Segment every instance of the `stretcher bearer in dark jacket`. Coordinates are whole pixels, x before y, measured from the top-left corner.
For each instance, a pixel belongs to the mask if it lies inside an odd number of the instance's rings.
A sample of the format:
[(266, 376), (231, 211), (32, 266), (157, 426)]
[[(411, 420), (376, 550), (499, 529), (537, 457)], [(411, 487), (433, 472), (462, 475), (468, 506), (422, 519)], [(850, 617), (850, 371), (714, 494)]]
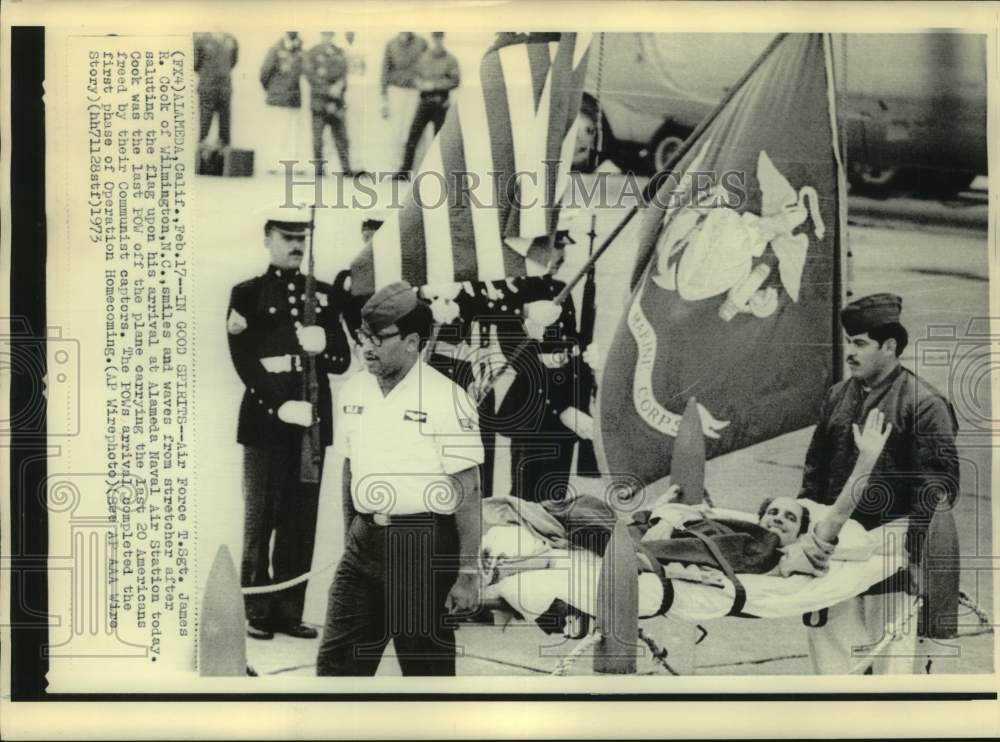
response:
[(268, 50), (260, 70), (260, 81), (266, 93), (268, 119), (259, 128), (268, 138), (261, 147), (264, 169), (273, 172), (283, 172), (280, 160), (296, 160), (300, 158), (298, 137), (301, 111), (301, 95), (300, 82), (303, 70), (303, 43), (297, 32), (289, 31)]
[[(303, 326), (306, 277), (299, 271), (309, 224), (303, 216), (290, 209), (280, 209), (264, 224), (264, 238), (271, 260), (265, 273), (233, 287), (226, 323), (232, 363), (246, 388), (240, 407), (237, 440), (244, 448), (243, 488), (245, 512), (241, 582), (244, 587), (279, 583), (308, 572), (311, 567), (320, 484), (300, 481), (300, 461), (303, 433), (313, 422), (313, 406), (306, 401), (302, 371), (306, 353), (315, 358), (320, 389), (315, 413), (319, 416), (322, 448), (332, 444), (331, 395), (327, 374), (344, 372), (350, 364), (350, 352), (331, 285), (316, 281), (316, 324)], [(249, 637), (268, 640), (277, 632), (304, 638), (316, 637), (316, 631), (301, 623), (306, 583), (277, 592), (245, 598)]]
[(498, 409), (496, 426), (499, 432), (510, 438), (512, 495), (536, 502), (564, 497), (568, 486), (574, 448), (578, 439), (592, 439), (593, 419), (583, 411), (579, 380), (582, 358), (580, 350), (575, 306), (571, 295), (559, 306), (551, 302), (566, 284), (552, 277), (564, 261), (566, 243), (574, 243), (567, 230), (559, 230), (553, 247), (549, 246), (547, 237), (539, 238), (528, 252), (528, 265), (538, 265), (544, 273), (501, 284), (495, 296), (487, 297), (486, 312), (491, 313), (501, 348), (515, 376)]
[(457, 59), (443, 47), (444, 32), (432, 32), (431, 37), (431, 47), (422, 54), (417, 63), (415, 84), (420, 93), (420, 101), (413, 119), (406, 144), (402, 172), (408, 176), (413, 169), (416, 149), (428, 124), (433, 124), (434, 133), (437, 134), (444, 122), (449, 105), (449, 92), (458, 86), (460, 81), (460, 73)]
[(238, 59), (238, 43), (231, 33), (194, 33), (194, 69), (198, 76), (199, 128), (199, 143), (204, 143), (208, 135), (214, 116), (218, 116), (218, 137), (220, 145), (229, 147), (231, 140), (230, 118), (232, 87), (231, 72)]
[(310, 85), (310, 98), (312, 129), (313, 159), (325, 161), (323, 140), (326, 127), (330, 128), (340, 161), (340, 170), (345, 174), (351, 173), (347, 132), (345, 95), (347, 82), (347, 59), (342, 49), (333, 43), (334, 32), (321, 32), (322, 41), (307, 51), (304, 58), (304, 71)]
[[(907, 544), (912, 563), (920, 559), (923, 539), (938, 500), (954, 502), (959, 492), (959, 465), (955, 439), (958, 426), (952, 405), (937, 390), (900, 364), (899, 357), (908, 343), (908, 333), (900, 322), (901, 298), (885, 293), (864, 297), (845, 306), (840, 316), (847, 340), (846, 360), (851, 375), (831, 388), (823, 402), (819, 420), (808, 449), (800, 496), (831, 505), (849, 477), (857, 455), (851, 428), (862, 425), (870, 410), (878, 408), (893, 429), (864, 489), (858, 493), (853, 518), (869, 529), (908, 516)], [(898, 617), (906, 614), (899, 585), (889, 587), (889, 594), (863, 596), (831, 608), (826, 626), (808, 630), (814, 670), (824, 673), (846, 672), (857, 659), (850, 654), (853, 647), (874, 643), (881, 638), (887, 606), (893, 606)], [(888, 662), (876, 663), (875, 671), (896, 672), (912, 668), (913, 651), (904, 648), (892, 651)], [(915, 641), (915, 626), (908, 637)], [(894, 656), (903, 663), (893, 666)]]

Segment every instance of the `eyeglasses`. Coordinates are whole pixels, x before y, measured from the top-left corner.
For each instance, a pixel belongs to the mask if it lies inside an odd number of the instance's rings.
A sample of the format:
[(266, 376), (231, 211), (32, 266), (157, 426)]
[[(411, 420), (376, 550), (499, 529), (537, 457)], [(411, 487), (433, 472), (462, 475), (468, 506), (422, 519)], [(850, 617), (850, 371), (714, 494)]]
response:
[(396, 331), (380, 334), (370, 332), (362, 328), (361, 327), (358, 331), (359, 338), (362, 344), (369, 341), (373, 347), (378, 348), (382, 345), (384, 340), (392, 337), (401, 335), (400, 331)]

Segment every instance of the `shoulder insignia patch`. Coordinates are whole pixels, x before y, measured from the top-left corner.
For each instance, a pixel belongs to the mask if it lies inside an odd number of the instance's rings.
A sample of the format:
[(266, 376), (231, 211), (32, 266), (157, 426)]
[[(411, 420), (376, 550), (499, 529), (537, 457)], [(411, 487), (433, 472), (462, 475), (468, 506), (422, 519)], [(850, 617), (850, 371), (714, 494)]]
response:
[(342, 409), (345, 414), (357, 415), (362, 413), (365, 407), (358, 405), (344, 405)]
[(234, 309), (231, 308), (227, 321), (227, 330), (230, 335), (236, 335), (240, 334), (247, 329), (248, 325), (247, 319)]

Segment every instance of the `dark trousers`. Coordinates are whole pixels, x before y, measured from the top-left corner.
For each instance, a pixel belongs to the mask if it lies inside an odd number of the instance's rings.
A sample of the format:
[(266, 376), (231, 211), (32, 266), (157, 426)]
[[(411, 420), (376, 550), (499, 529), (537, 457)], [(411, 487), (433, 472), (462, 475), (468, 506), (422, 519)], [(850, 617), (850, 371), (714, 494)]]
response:
[(230, 143), (230, 128), (231, 92), (227, 90), (210, 89), (210, 90), (198, 90), (199, 108), (199, 141), (204, 141), (208, 135), (213, 118), (217, 113), (219, 117), (219, 142), (227, 147)]
[(315, 160), (324, 160), (324, 134), (326, 127), (330, 127), (341, 165), (341, 171), (345, 173), (351, 173), (349, 157), (349, 145), (345, 121), (341, 116), (320, 111), (312, 111), (312, 129), (313, 155)]
[[(285, 581), (308, 572), (311, 567), (315, 538), (319, 485), (299, 482), (300, 455), (298, 446), (269, 448), (244, 446), (244, 492), (245, 508), (243, 553), (241, 568), (241, 583), (244, 587), (268, 585)], [(245, 596), (246, 617), (257, 625), (294, 626), (301, 622), (307, 582), (275, 593)]]
[(426, 93), (422, 95), (411, 126), (404, 153), (403, 172), (409, 172), (413, 169), (416, 150), (427, 124), (432, 122), (434, 129), (434, 133), (437, 134), (444, 122), (448, 107), (448, 92), (443, 93)]
[(374, 676), (390, 638), (393, 642), (403, 676), (453, 676), (455, 672), (455, 634), (444, 607), (446, 597), (457, 577), (458, 537), (453, 517), (426, 514), (403, 525), (379, 526), (358, 515), (352, 522), (343, 554), (330, 589), (325, 625), (317, 659), (317, 674), (323, 676)]
[(512, 495), (532, 502), (561, 499), (565, 497), (569, 482), (574, 446), (576, 439), (568, 430), (563, 433), (539, 434), (531, 436), (512, 436), (510, 450)]

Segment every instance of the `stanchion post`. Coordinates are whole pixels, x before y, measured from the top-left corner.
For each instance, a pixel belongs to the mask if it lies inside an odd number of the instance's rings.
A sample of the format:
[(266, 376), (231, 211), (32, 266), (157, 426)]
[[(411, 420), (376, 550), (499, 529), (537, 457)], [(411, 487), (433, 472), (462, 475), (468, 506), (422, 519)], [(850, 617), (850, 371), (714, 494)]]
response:
[(638, 635), (638, 566), (635, 549), (623, 521), (619, 520), (615, 526), (604, 555), (597, 593), (597, 629), (603, 637), (594, 650), (593, 669), (595, 673), (614, 674), (635, 674), (637, 669)]

